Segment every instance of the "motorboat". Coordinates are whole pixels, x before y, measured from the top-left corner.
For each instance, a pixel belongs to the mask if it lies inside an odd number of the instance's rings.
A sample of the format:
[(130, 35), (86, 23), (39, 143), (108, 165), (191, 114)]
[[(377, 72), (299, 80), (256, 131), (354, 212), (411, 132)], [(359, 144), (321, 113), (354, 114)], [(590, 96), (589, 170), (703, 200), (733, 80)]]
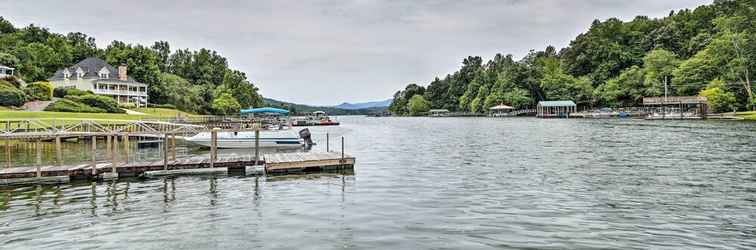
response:
[(291, 124), (293, 126), (335, 126), (341, 124), (338, 122), (333, 120), (323, 111), (317, 111), (304, 117), (300, 117), (293, 120)]
[[(309, 130), (303, 129), (298, 133), (291, 129), (285, 129), (281, 130), (260, 130), (259, 148), (297, 148), (312, 144)], [(254, 131), (244, 131), (240, 132), (217, 132), (217, 148), (254, 148), (256, 139)], [(212, 147), (211, 132), (202, 132), (193, 136), (186, 138), (188, 142), (206, 147)]]

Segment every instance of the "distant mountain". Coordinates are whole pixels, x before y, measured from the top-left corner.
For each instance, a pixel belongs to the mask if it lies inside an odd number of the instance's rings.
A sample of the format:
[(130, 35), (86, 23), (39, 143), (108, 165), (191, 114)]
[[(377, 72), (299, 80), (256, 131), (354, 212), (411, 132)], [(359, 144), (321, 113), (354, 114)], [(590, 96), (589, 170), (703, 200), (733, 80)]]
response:
[(334, 106), (334, 108), (336, 108), (350, 110), (366, 109), (371, 108), (386, 108), (390, 106), (392, 102), (392, 98), (381, 101), (368, 102), (360, 103), (348, 103), (346, 102), (339, 105)]
[(274, 107), (285, 108), (289, 110), (296, 115), (301, 114), (311, 113), (317, 111), (323, 111), (330, 115), (363, 115), (378, 114), (385, 113), (388, 106), (379, 107), (381, 106), (357, 109), (346, 109), (334, 107), (317, 106), (313, 106), (301, 104), (292, 103), (273, 99), (269, 98), (264, 98), (263, 100), (266, 105)]

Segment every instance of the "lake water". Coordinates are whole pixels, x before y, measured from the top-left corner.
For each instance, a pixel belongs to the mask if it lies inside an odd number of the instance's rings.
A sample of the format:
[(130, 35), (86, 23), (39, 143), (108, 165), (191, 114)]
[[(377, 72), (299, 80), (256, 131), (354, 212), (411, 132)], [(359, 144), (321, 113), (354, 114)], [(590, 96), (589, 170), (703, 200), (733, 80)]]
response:
[(346, 152), (357, 157), (354, 175), (317, 175), (274, 177), (185, 177), (145, 180), (129, 179), (116, 182), (0, 188), (0, 248), (7, 249), (247, 249), (256, 248), (279, 249), (497, 249), (501, 248), (568, 249), (612, 248), (617, 249), (694, 249), (699, 248), (756, 249), (756, 123), (704, 121), (568, 120), (461, 118), (387, 118), (341, 117), (342, 127), (312, 127), (317, 145), (313, 150), (323, 152), (325, 132), (331, 133), (331, 146), (336, 149), (340, 135), (346, 138)]

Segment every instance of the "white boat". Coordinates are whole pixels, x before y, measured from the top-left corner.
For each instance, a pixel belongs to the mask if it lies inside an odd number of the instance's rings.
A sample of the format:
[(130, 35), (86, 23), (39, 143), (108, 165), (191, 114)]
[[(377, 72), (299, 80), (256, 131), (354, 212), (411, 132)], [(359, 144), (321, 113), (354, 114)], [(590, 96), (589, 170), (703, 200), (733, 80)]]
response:
[[(301, 138), (299, 134), (293, 130), (289, 129), (283, 130), (264, 130), (260, 131), (260, 137), (259, 144), (260, 148), (292, 148), (303, 147), (305, 144), (305, 139)], [(220, 148), (255, 148), (255, 132), (250, 131), (248, 132), (218, 132), (217, 147)], [(186, 138), (186, 141), (206, 147), (211, 147), (211, 132), (203, 132), (194, 136)]]

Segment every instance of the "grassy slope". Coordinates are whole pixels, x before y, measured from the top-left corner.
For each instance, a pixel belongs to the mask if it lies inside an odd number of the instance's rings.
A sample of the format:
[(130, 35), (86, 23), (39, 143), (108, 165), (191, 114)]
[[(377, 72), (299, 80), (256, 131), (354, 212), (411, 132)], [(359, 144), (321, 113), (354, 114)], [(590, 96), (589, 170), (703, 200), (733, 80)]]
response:
[(744, 118), (745, 120), (749, 120), (756, 121), (756, 111), (752, 111), (748, 112), (741, 112), (737, 113), (737, 116), (740, 117)]
[(177, 116), (186, 117), (197, 116), (183, 111), (173, 109), (161, 108), (137, 108), (135, 109), (131, 109), (131, 110), (143, 113), (154, 116), (171, 118), (175, 118)]
[(73, 120), (90, 119), (126, 120), (140, 120), (147, 119), (170, 118), (175, 118), (177, 114), (181, 114), (182, 117), (193, 116), (190, 114), (185, 112), (169, 109), (146, 108), (144, 109), (137, 109), (134, 111), (145, 113), (145, 115), (112, 114), (104, 113), (81, 113), (59, 112), (50, 112), (44, 111), (36, 112), (18, 111), (0, 110), (0, 120), (5, 119), (69, 119)]

